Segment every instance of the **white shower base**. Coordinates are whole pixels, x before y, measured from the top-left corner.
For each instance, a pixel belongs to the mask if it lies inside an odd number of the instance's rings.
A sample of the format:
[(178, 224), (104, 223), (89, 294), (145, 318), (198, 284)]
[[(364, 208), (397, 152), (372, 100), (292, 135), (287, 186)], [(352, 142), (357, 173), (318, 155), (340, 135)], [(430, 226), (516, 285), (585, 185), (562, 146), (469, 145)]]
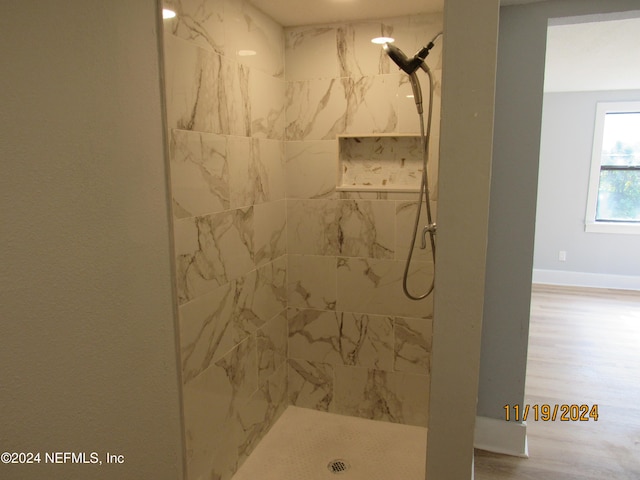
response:
[[(297, 407), (289, 406), (234, 476), (233, 480), (385, 480), (393, 479), (424, 480), (427, 430), (423, 427), (409, 426), (333, 414)], [(327, 466), (337, 459), (347, 463), (348, 469), (339, 473), (332, 473)]]

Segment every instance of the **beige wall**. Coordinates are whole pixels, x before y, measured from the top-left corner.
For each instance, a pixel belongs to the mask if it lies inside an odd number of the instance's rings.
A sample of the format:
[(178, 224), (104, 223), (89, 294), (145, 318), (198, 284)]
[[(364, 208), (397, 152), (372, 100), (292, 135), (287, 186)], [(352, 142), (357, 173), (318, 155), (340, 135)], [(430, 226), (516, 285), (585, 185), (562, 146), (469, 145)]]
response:
[[(148, 478), (173, 480), (182, 478), (182, 445), (174, 327), (174, 308), (171, 278), (170, 243), (161, 98), (156, 1), (121, 1), (70, 0), (65, 2), (4, 2), (0, 28), (3, 48), (0, 82), (0, 139), (2, 214), (0, 261), (0, 451), (42, 453), (40, 465), (0, 465), (1, 478), (132, 479)], [(124, 465), (45, 464), (44, 452), (97, 452), (103, 461), (106, 451), (124, 456)]]
[(474, 430), (478, 381), (483, 303), (492, 148), (493, 114), (493, 97), (495, 81), (498, 9), (498, 0), (446, 0), (445, 8), (440, 174), (439, 219), (434, 316), (433, 360), (427, 458), (427, 479), (432, 480), (467, 480), (472, 476)]

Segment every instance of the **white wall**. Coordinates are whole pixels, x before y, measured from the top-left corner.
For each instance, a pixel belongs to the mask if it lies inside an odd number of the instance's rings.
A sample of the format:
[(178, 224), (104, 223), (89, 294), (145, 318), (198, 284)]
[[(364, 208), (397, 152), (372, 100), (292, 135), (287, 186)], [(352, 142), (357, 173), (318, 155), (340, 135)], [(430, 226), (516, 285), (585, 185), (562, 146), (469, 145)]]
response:
[[(69, 0), (62, 2), (3, 2), (0, 29), (2, 42), (0, 88), (0, 185), (2, 212), (0, 266), (0, 452), (42, 452), (40, 465), (0, 465), (1, 478), (130, 479), (182, 479), (182, 450), (174, 326), (174, 312), (159, 64), (157, 5), (154, 0)], [(123, 465), (44, 464), (45, 451), (114, 453), (125, 456)]]
[[(638, 235), (629, 234), (614, 234), (585, 232), (584, 225), (593, 140), (596, 104), (603, 101), (640, 101), (640, 90), (625, 91), (545, 93), (542, 124), (534, 260), (534, 272), (542, 278), (562, 282), (597, 280), (601, 286), (624, 286), (615, 282), (619, 276), (638, 276), (640, 272), (640, 258), (637, 254)], [(567, 262), (560, 262), (558, 254), (560, 250), (567, 252)]]

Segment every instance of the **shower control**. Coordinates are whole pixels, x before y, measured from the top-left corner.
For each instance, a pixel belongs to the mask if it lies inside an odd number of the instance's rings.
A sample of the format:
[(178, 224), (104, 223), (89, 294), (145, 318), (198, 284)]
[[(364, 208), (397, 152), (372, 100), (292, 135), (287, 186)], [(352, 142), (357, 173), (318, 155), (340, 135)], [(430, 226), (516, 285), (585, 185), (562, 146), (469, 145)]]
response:
[(437, 226), (436, 228), (436, 223), (431, 223), (423, 228), (422, 232), (422, 236), (421, 249), (426, 249), (427, 245), (427, 239), (426, 241), (427, 234), (428, 234), (432, 236), (436, 234)]

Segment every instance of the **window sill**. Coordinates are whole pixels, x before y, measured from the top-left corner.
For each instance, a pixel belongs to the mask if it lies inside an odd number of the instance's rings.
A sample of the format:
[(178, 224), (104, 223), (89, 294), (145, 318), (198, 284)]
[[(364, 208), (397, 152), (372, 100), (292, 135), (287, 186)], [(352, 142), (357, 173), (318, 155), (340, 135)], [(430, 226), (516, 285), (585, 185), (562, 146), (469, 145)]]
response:
[(585, 225), (585, 232), (596, 233), (623, 234), (640, 234), (640, 223), (608, 222), (587, 222)]

